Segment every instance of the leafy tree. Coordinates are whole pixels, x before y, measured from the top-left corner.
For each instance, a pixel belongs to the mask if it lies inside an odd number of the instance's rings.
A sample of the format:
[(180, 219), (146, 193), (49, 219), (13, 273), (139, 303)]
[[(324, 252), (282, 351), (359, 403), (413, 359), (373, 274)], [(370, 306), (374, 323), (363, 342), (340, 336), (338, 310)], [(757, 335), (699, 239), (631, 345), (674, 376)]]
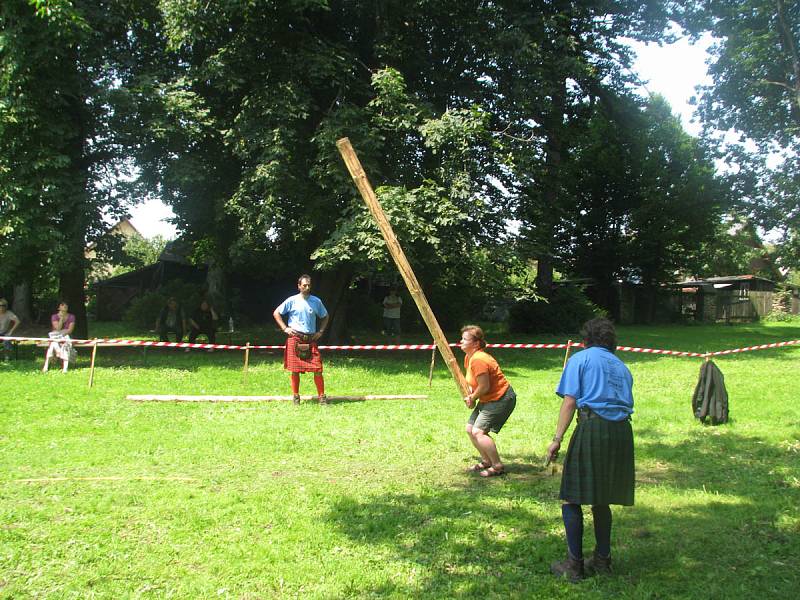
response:
[(565, 176), (569, 182), (565, 187), (574, 204), (565, 207), (565, 217), (559, 224), (560, 255), (573, 276), (593, 279), (596, 283), (595, 297), (604, 307), (616, 313), (616, 294), (611, 291), (618, 280), (638, 282), (654, 291), (658, 284), (673, 279), (677, 271), (695, 269), (704, 259), (704, 251), (717, 233), (717, 225), (729, 199), (723, 181), (715, 175), (712, 159), (700, 142), (686, 133), (663, 98), (655, 97), (643, 108), (630, 101), (616, 100), (614, 121), (603, 111), (598, 111), (591, 119), (574, 151), (574, 158)]
[(76, 336), (88, 335), (84, 299), (85, 275), (84, 246), (103, 232), (102, 215), (119, 215), (123, 210), (124, 180), (132, 175), (126, 158), (131, 141), (126, 135), (131, 108), (127, 88), (135, 76), (137, 62), (153, 37), (154, 2), (147, 0), (112, 0), (100, 3), (87, 0), (8, 0), (0, 5), (0, 200), (1, 254), (6, 265), (3, 276), (32, 283), (50, 276), (57, 278), (60, 296), (66, 300), (77, 317)]
[[(478, 200), (490, 145), (480, 132), (485, 129), (485, 117), (473, 102), (481, 85), (474, 72), (465, 71), (475, 53), (472, 42), (485, 25), (480, 18), (482, 2), (445, 3), (287, 2), (280, 6), (240, 1), (209, 5), (178, 1), (164, 2), (168, 33), (180, 66), (160, 89), (175, 125), (164, 126), (163, 148), (155, 147), (157, 184), (170, 191), (175, 211), (185, 223), (196, 222), (195, 240), (209, 233), (209, 224), (195, 219), (198, 210), (179, 198), (185, 196), (201, 208), (213, 205), (216, 218), (234, 218), (237, 231), (226, 253), (233, 268), (265, 267), (277, 272), (309, 268), (312, 254), (323, 270), (317, 287), (333, 308), (332, 335), (345, 323), (335, 317), (339, 301), (345, 301), (351, 277), (374, 270), (369, 248), (377, 245), (376, 231), (368, 230), (372, 240), (358, 245), (355, 230), (365, 232), (364, 209), (336, 150), (334, 141), (345, 134), (351, 137), (375, 184), (389, 183), (387, 202), (404, 214), (398, 224), (416, 227), (421, 240), (437, 240), (436, 253), (429, 247), (418, 256), (433, 266), (462, 246), (470, 231), (492, 233), (501, 222), (471, 221), (466, 217), (477, 212), (492, 213), (488, 188)], [(230, 185), (218, 186), (212, 181), (223, 168), (231, 172)], [(197, 186), (185, 185), (191, 177), (197, 177)], [(420, 47), (430, 50), (427, 56), (420, 55)], [(217, 150), (206, 154), (207, 143)]]
[(716, 176), (711, 154), (702, 144), (684, 131), (678, 118), (672, 115), (669, 106), (663, 99), (657, 97), (649, 102), (644, 114), (644, 124), (639, 147), (641, 165), (638, 186), (641, 201), (631, 216), (631, 228), (634, 233), (630, 247), (629, 268), (635, 277), (649, 286), (670, 280), (680, 268), (689, 268), (700, 260), (703, 244), (715, 236), (717, 224), (729, 206), (730, 194), (722, 179)]
[(198, 241), (214, 232), (210, 224), (222, 221), (239, 231), (228, 248), (213, 243), (233, 268), (280, 271), (310, 267), (312, 257), (323, 271), (322, 291), (335, 306), (353, 277), (392, 267), (333, 144), (342, 135), (350, 136), (426, 282), (451, 282), (474, 245), (488, 252), (505, 241), (505, 220), (516, 216), (527, 244), (517, 247), (538, 256), (542, 288), (551, 280), (558, 227), (571, 203), (562, 176), (580, 132), (600, 104), (613, 111), (612, 97), (626, 95), (632, 56), (620, 38), (661, 39), (673, 2), (580, 2), (561, 0), (544, 3), (429, 2), (295, 1), (278, 4), (233, 0), (222, 4), (167, 0), (161, 2), (175, 59), (169, 79), (158, 83), (163, 106), (153, 110), (164, 127), (156, 127), (153, 161), (157, 185), (168, 191), (179, 215)]
[(496, 95), (490, 108), (496, 116), (500, 140), (508, 160), (501, 180), (517, 199), (517, 220), (521, 223), (522, 250), (538, 259), (537, 286), (542, 294), (549, 295), (557, 258), (555, 243), (560, 222), (565, 219), (572, 203), (564, 174), (569, 171), (573, 149), (579, 144), (583, 130), (599, 105), (603, 105), (607, 115), (616, 118), (614, 98), (627, 95), (634, 78), (630, 69), (633, 59), (630, 48), (623, 43), (622, 39), (661, 40), (669, 38), (664, 32), (673, 3), (660, 1), (620, 2), (556, 0), (545, 3), (501, 3), (494, 23), (495, 35), (489, 40), (491, 65), (488, 76), (495, 86)]
[(717, 234), (705, 244), (702, 253), (702, 260), (694, 271), (688, 274), (698, 278), (717, 276), (731, 276), (749, 273), (775, 281), (782, 281), (784, 277), (779, 270), (776, 263), (777, 250), (775, 246), (763, 243), (753, 222), (745, 217), (735, 215), (719, 223)]
[[(702, 89), (698, 110), (710, 137), (716, 132), (736, 131), (742, 138), (726, 147), (726, 159), (743, 178), (756, 178), (756, 185), (749, 184), (753, 193), (743, 195), (743, 209), (749, 210), (767, 230), (777, 226), (784, 234), (780, 258), (784, 266), (797, 266), (800, 241), (800, 161), (798, 154), (800, 147), (800, 3), (782, 0), (696, 0), (685, 4), (681, 22), (694, 33), (709, 31), (717, 41), (709, 50), (712, 57), (708, 69), (713, 82)], [(766, 158), (770, 153), (783, 155), (783, 161), (773, 168), (767, 168)], [(748, 141), (756, 145), (757, 153), (753, 156), (746, 145)]]

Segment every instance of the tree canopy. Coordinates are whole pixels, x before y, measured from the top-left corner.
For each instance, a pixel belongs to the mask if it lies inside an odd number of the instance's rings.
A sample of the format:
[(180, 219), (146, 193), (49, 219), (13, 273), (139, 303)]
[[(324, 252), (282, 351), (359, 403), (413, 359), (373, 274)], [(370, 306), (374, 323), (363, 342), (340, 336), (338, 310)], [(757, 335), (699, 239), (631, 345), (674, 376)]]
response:
[(737, 183), (741, 210), (751, 215), (766, 229), (777, 228), (783, 236), (779, 254), (784, 267), (799, 267), (800, 229), (800, 93), (800, 4), (783, 0), (697, 0), (686, 4), (681, 22), (695, 34), (706, 31), (714, 35), (715, 43), (710, 50), (709, 74), (713, 82), (702, 89), (698, 107), (708, 137), (721, 138), (725, 132), (733, 131), (737, 137), (719, 140), (722, 154), (742, 180)]
[[(333, 315), (332, 334), (343, 333), (350, 284), (377, 274), (394, 277), (388, 254), (336, 151), (336, 138), (351, 138), (386, 210), (433, 301), (445, 303), (455, 320), (460, 310), (472, 315), (488, 298), (515, 296), (534, 259), (539, 295), (549, 295), (554, 272), (596, 279), (607, 287), (620, 278), (650, 285), (702, 269), (702, 247), (720, 234), (722, 218), (732, 204), (731, 180), (715, 175), (710, 142), (687, 136), (663, 99), (642, 100), (637, 94), (628, 39), (669, 42), (672, 17), (693, 28), (721, 27), (723, 3), (615, 0), (526, 2), (321, 0), (195, 2), (191, 0), (11, 0), (3, 3), (0, 54), (0, 252), (9, 266), (0, 285), (28, 277), (38, 286), (57, 277), (61, 292), (80, 298), (86, 273), (81, 249), (100, 234), (104, 215), (123, 213), (127, 203), (152, 195), (170, 204), (195, 259), (209, 264), (209, 293), (224, 296), (226, 276), (239, 272), (269, 278), (314, 268)], [(792, 108), (779, 98), (796, 79), (776, 79), (763, 87), (776, 97), (762, 112), (785, 124), (779, 140), (792, 141)], [(753, 201), (761, 207), (782, 202), (789, 187), (752, 185)], [(745, 128), (709, 98), (702, 112), (708, 122)], [(767, 134), (769, 119), (753, 119), (748, 135)], [(790, 27), (796, 26), (795, 9), (778, 2)], [(36, 269), (25, 270), (26, 257), (35, 257)]]
[(103, 234), (103, 217), (123, 213), (127, 180), (130, 176), (131, 139), (128, 118), (131, 113), (127, 87), (138, 76), (138, 59), (144, 40), (157, 33), (149, 20), (155, 17), (153, 2), (41, 0), (9, 0), (0, 6), (0, 195), (0, 252), (5, 266), (0, 272), (3, 283), (25, 281), (42, 284), (48, 277), (56, 279), (59, 294), (77, 315), (76, 335), (86, 336), (84, 247)]

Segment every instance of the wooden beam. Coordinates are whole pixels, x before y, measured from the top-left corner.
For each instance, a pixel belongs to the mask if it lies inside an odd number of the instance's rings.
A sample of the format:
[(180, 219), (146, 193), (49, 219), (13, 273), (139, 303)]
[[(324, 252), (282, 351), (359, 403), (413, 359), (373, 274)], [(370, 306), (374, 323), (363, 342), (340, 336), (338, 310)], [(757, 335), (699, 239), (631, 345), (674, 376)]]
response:
[(128, 477), (114, 476), (107, 476), (105, 477), (63, 477), (18, 479), (14, 481), (29, 483), (48, 483), (74, 481), (110, 481), (112, 482), (119, 481), (123, 482), (128, 481), (185, 481), (190, 482), (199, 481), (195, 478), (187, 477), (159, 476), (132, 476)]
[[(251, 402), (284, 401), (292, 400), (294, 396), (232, 396), (210, 395), (127, 395), (125, 399), (136, 401), (188, 402)], [(360, 401), (384, 399), (427, 399), (428, 395), (346, 395), (334, 396), (328, 395), (327, 399), (333, 401)], [(308, 400), (317, 401), (318, 396), (301, 396), (301, 400)]]
[(380, 228), (390, 253), (435, 342), (437, 347), (454, 379), (462, 398), (469, 394), (469, 387), (443, 332), (434, 314), (394, 232), (369, 182), (358, 158), (348, 138), (341, 138), (336, 144), (353, 179), (362, 197)]

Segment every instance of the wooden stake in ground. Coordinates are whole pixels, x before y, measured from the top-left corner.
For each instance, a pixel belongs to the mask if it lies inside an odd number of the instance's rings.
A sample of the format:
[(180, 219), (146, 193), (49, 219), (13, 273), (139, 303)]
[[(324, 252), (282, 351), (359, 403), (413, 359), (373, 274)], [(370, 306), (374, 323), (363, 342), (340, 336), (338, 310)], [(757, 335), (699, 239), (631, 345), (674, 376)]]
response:
[(462, 398), (469, 394), (469, 386), (444, 335), (436, 319), (409, 263), (378, 200), (369, 182), (358, 158), (348, 138), (341, 138), (336, 144), (352, 177), (364, 200), (377, 223), (387, 244), (389, 251), (397, 266), (399, 271), (427, 326), (456, 383)]
[(435, 346), (432, 351), (432, 353), (429, 372), (429, 378), (428, 387), (431, 388), (432, 386), (432, 381), (435, 363), (436, 352), (437, 350)]
[(90, 388), (92, 388), (95, 368), (95, 363), (97, 348), (97, 341), (96, 338), (93, 342), (92, 349), (90, 371), (88, 386)]
[(247, 383), (249, 360), (250, 345), (247, 341), (245, 348), (244, 362), (243, 375), (243, 383)]
[(567, 344), (564, 361), (563, 365), (562, 370), (565, 368), (569, 357), (572, 344), (572, 340), (570, 339)]

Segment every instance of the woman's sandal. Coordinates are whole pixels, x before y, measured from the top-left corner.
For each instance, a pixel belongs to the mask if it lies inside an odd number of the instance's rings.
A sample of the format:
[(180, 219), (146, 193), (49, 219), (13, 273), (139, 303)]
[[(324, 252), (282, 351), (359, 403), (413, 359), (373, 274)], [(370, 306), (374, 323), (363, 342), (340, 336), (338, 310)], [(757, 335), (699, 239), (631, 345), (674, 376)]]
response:
[(505, 468), (496, 469), (492, 466), (491, 466), (479, 472), (481, 477), (490, 477), (501, 476), (506, 474)]
[(467, 467), (467, 472), (478, 473), (492, 467), (491, 464), (488, 464), (481, 462), (475, 464), (468, 468)]

